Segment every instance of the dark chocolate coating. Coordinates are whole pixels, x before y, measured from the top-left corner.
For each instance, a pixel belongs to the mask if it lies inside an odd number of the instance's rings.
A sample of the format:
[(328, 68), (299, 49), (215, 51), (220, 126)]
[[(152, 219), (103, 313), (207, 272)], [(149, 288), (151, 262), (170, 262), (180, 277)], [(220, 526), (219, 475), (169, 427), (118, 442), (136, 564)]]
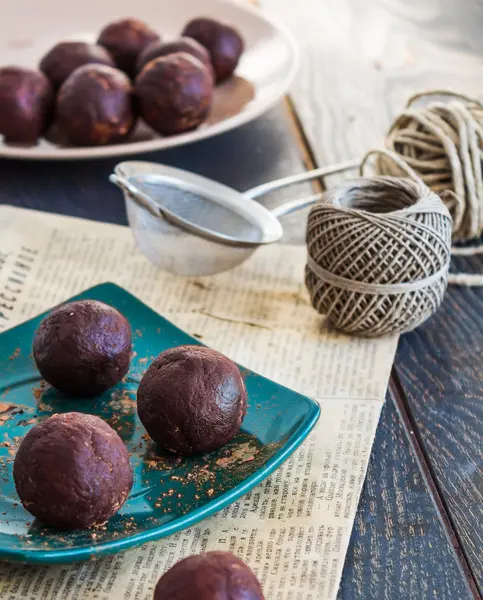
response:
[(136, 78), (135, 83), (135, 94), (138, 99), (141, 115), (148, 124), (159, 133), (166, 135), (181, 133), (195, 129), (206, 119), (211, 108), (213, 96), (213, 79), (211, 71), (197, 59), (186, 53), (177, 53), (151, 60)]
[(61, 87), (58, 94), (56, 110), (56, 122), (61, 136), (67, 143), (80, 146), (100, 145), (116, 143), (126, 138), (134, 126), (135, 120), (133, 96), (131, 83), (128, 77), (118, 69), (104, 65), (85, 65), (75, 70), (67, 79)]
[(88, 64), (101, 64), (115, 67), (115, 62), (107, 50), (103, 46), (81, 42), (66, 41), (56, 44), (41, 60), (39, 64), (39, 68), (48, 78), (51, 82), (54, 88), (58, 89), (72, 72), (79, 67)]
[(222, 446), (231, 440), (239, 431), (247, 409), (247, 394), (241, 374), (235, 363), (217, 351), (200, 346), (181, 346), (163, 351), (145, 372), (138, 389), (137, 398), (138, 415), (151, 438), (164, 449), (174, 453), (187, 456), (211, 451)]
[(160, 578), (155, 589), (154, 600), (264, 600), (261, 586), (255, 575), (245, 563), (229, 552), (213, 551), (205, 554), (190, 556), (178, 562)]
[(61, 414), (56, 414), (33, 427), (22, 440), (14, 461), (13, 474), (17, 492), (25, 509), (45, 524), (61, 529), (78, 529), (104, 523), (122, 507), (132, 487), (133, 477), (129, 454), (120, 437), (106, 422), (96, 416), (72, 412)]
[(54, 98), (51, 84), (45, 75), (39, 71), (17, 67), (2, 67), (0, 71), (0, 134), (5, 136), (6, 142), (33, 144), (47, 129), (51, 122)]
[(182, 37), (174, 41), (162, 43), (161, 41), (154, 42), (150, 44), (145, 49), (139, 56), (137, 62), (137, 73), (141, 72), (144, 66), (153, 59), (172, 54), (182, 52), (188, 53), (196, 58), (206, 66), (211, 68), (211, 59), (207, 49), (194, 39), (189, 37)]
[(137, 19), (131, 18), (125, 18), (112, 23), (106, 26), (100, 33), (97, 43), (105, 47), (112, 55), (118, 67), (132, 77), (136, 75), (136, 64), (139, 54), (151, 43), (160, 39), (159, 35), (152, 29), (148, 25)]
[(90, 397), (100, 394), (119, 382), (128, 371), (131, 357), (131, 328), (125, 317), (115, 309), (103, 303), (91, 300), (83, 300), (62, 305), (43, 319), (35, 334), (33, 344), (33, 354), (39, 372), (49, 384), (68, 395)]
[(189, 22), (184, 29), (182, 35), (194, 38), (201, 44), (206, 47), (210, 55), (217, 83), (221, 83), (230, 77), (236, 69), (240, 58), (244, 50), (244, 42), (240, 33), (233, 27), (208, 18), (198, 18)]

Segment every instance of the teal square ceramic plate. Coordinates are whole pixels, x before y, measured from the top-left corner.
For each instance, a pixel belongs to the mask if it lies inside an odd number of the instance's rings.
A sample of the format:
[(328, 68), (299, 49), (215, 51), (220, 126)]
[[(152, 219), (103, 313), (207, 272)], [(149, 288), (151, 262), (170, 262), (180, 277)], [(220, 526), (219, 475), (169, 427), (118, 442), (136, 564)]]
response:
[[(199, 343), (122, 289), (112, 284), (104, 284), (91, 289), (72, 299), (95, 299), (115, 307), (127, 317), (133, 329), (133, 358), (130, 371), (124, 382), (94, 400), (69, 400), (51, 388), (43, 386), (31, 356), (31, 346), (34, 332), (44, 314), (0, 335), (0, 559), (37, 563), (71, 562), (114, 553), (168, 535), (192, 525), (233, 502), (267, 477), (300, 445), (318, 420), (320, 409), (316, 402), (242, 367), (249, 398), (249, 406), (242, 430), (233, 442), (218, 451), (200, 457), (187, 459), (159, 453), (136, 416), (136, 387), (149, 362), (162, 351), (173, 346)], [(94, 530), (60, 532), (41, 526), (19, 503), (12, 477), (13, 460), (20, 441), (32, 425), (56, 412), (67, 412), (72, 410), (92, 413), (102, 417), (118, 431), (131, 453), (135, 477), (131, 495), (122, 509), (105, 527)]]

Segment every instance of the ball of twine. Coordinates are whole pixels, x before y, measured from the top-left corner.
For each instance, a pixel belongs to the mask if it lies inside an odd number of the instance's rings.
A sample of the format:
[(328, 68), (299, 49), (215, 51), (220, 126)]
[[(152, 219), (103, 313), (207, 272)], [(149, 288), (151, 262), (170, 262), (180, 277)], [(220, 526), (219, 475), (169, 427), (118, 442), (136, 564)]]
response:
[(328, 318), (335, 327), (346, 332), (371, 337), (411, 330), (418, 326), (438, 309), (446, 289), (451, 251), (452, 220), (449, 211), (438, 196), (421, 181), (384, 176), (347, 181), (325, 193), (321, 202), (313, 207), (309, 215), (307, 233), (308, 262), (306, 268), (306, 283), (314, 307)]
[[(438, 194), (449, 209), (453, 219), (453, 240), (458, 241), (467, 241), (479, 236), (483, 230), (483, 173), (482, 168), (483, 134), (483, 105), (477, 100), (462, 94), (446, 91), (434, 90), (413, 96), (409, 101), (406, 108), (395, 120), (385, 140), (385, 145), (388, 150), (400, 156), (431, 190)], [(400, 166), (392, 159), (381, 154), (376, 166), (377, 173), (381, 175), (400, 176), (405, 174)], [(446, 96), (447, 101), (433, 100), (422, 106), (413, 106), (415, 102), (422, 99), (427, 100), (435, 96)]]

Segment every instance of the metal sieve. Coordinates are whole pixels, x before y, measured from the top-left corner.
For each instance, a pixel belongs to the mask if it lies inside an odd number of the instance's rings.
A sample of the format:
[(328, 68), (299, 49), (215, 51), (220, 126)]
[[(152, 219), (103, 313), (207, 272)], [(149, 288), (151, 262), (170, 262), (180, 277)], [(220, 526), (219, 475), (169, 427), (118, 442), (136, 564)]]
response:
[(157, 266), (172, 273), (187, 276), (211, 275), (230, 269), (244, 262), (259, 246), (278, 242), (283, 237), (283, 228), (278, 218), (316, 203), (322, 195), (316, 194), (284, 204), (273, 210), (269, 210), (254, 200), (274, 190), (358, 167), (358, 161), (318, 169), (270, 182), (241, 193), (231, 188), (196, 174), (161, 164), (137, 161), (126, 161), (116, 166), (110, 180), (123, 190), (129, 224), (132, 229), (137, 245), (146, 257)]

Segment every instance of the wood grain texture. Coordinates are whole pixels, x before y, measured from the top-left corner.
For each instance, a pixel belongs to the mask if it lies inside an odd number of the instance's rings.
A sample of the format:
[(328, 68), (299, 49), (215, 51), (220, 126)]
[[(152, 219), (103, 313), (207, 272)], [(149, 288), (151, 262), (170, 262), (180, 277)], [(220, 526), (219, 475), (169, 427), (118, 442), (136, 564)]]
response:
[[(312, 153), (319, 165), (360, 157), (371, 147), (380, 146), (391, 122), (411, 94), (430, 88), (449, 88), (483, 97), (483, 3), (478, 0), (359, 0), (304, 0), (303, 5), (289, 0), (264, 0), (263, 4), (290, 27), (302, 46), (302, 67), (292, 92), (293, 101), (311, 146)], [(461, 550), (463, 564), (467, 560), (473, 578), (483, 590), (482, 539), (483, 535), (482, 426), (481, 370), (479, 351), (483, 345), (483, 325), (478, 314), (483, 308), (483, 291), (452, 288), (443, 307), (427, 325), (416, 332), (403, 337), (396, 362), (406, 395), (406, 402), (431, 473), (440, 492)], [(483, 273), (483, 254), (468, 267)]]
[(472, 594), (428, 491), (414, 457), (392, 400), (389, 396), (382, 412), (347, 556), (338, 599), (343, 600), (365, 599), (392, 600), (401, 598), (422, 600), (432, 598), (453, 600), (471, 598)]
[(262, 5), (292, 30), (301, 46), (302, 66), (290, 93), (320, 165), (359, 157), (372, 147), (379, 145), (392, 120), (412, 93), (434, 87), (451, 88), (476, 94), (483, 93), (483, 37), (480, 32), (483, 25), (483, 3), (477, 0), (305, 0), (296, 3), (292, 0), (262, 0)]
[(414, 428), (432, 469), (439, 491), (448, 511), (461, 546), (481, 592), (483, 588), (483, 393), (482, 385), (483, 371), (481, 356), (483, 349), (483, 291), (475, 289), (455, 289), (448, 293), (438, 314), (417, 330), (401, 338), (395, 364), (414, 423)]

